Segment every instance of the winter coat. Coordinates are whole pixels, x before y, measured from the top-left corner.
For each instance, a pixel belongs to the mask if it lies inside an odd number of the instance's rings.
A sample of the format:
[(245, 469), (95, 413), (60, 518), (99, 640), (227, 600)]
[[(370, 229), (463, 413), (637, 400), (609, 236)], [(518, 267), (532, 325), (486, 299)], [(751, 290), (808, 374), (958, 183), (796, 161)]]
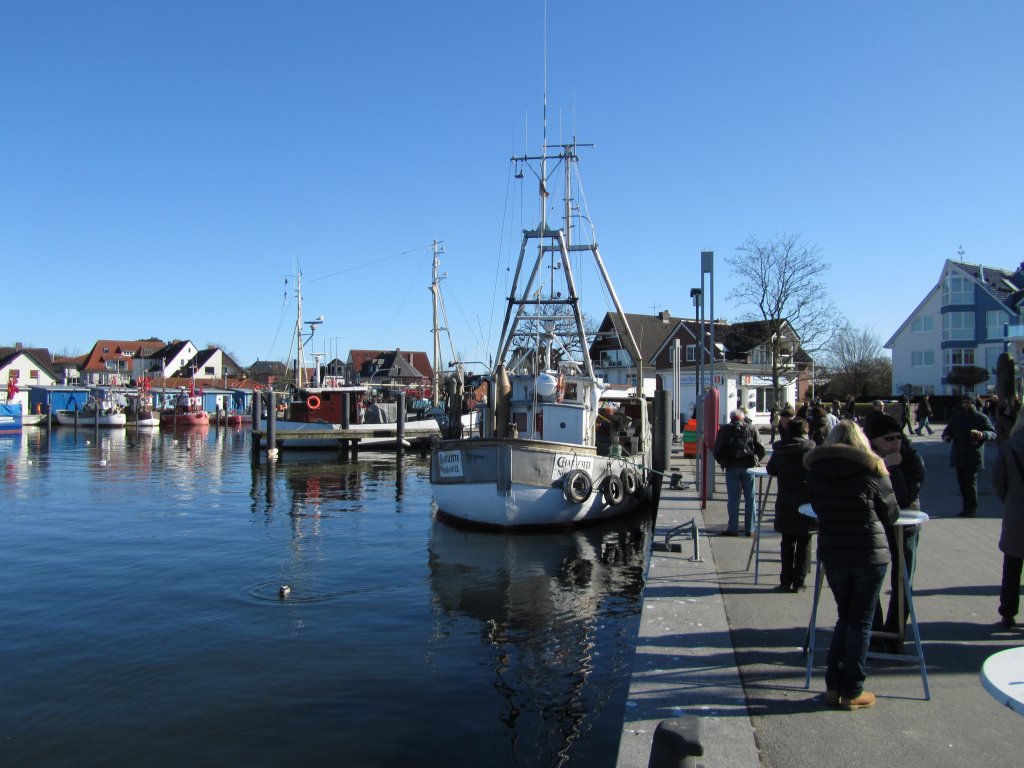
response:
[(810, 501), (806, 484), (807, 470), (803, 463), (803, 457), (815, 447), (813, 441), (803, 436), (778, 441), (766, 466), (767, 473), (771, 476), (777, 477), (778, 486), (775, 507), (774, 529), (785, 535), (800, 536), (807, 535), (815, 528), (814, 521), (798, 511), (799, 506)]
[(1024, 429), (1011, 436), (1001, 444), (992, 469), (992, 482), (998, 496), (1003, 502), (1003, 512), (1002, 529), (998, 548), (1005, 554), (1019, 558), (1024, 558), (1024, 478), (1020, 469), (1024, 466)]
[(925, 475), (925, 463), (909, 439), (901, 435), (900, 464), (889, 467), (890, 481), (900, 509), (905, 509), (918, 499)]
[[(984, 442), (997, 439), (994, 428), (988, 417), (976, 410), (968, 410), (962, 407), (955, 410), (942, 434), (943, 441), (952, 440), (950, 459), (950, 466), (960, 469), (975, 470), (984, 468)], [(969, 436), (972, 430), (977, 430), (983, 433), (982, 441), (976, 442)]]
[(899, 510), (888, 474), (880, 475), (876, 467), (878, 459), (874, 454), (846, 444), (826, 444), (816, 448), (804, 456), (804, 463), (808, 470), (807, 484), (812, 505), (818, 518), (819, 534), (818, 557), (825, 565), (881, 565), (890, 562), (888, 545), (882, 518), (891, 524), (898, 518)]
[(929, 402), (924, 400), (923, 400), (918, 403), (916, 413), (917, 418), (919, 421), (932, 416), (933, 412)]
[(750, 468), (758, 465), (759, 460), (765, 456), (765, 448), (760, 442), (757, 428), (750, 424), (745, 424), (752, 441), (753, 455), (738, 459), (728, 454), (728, 446), (737, 422), (731, 422), (719, 428), (712, 453), (717, 463), (724, 469), (728, 469), (737, 467)]

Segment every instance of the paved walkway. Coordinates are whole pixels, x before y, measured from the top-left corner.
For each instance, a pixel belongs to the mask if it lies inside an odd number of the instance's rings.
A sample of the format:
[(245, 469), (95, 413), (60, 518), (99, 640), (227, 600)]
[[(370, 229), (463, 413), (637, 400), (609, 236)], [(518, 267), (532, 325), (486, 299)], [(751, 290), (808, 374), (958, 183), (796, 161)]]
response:
[[(619, 768), (646, 768), (653, 732), (659, 721), (690, 713), (703, 716), (706, 742), (705, 768), (760, 766), (772, 768), (818, 768), (827, 764), (1016, 767), (1024, 760), (1024, 718), (996, 703), (982, 688), (978, 674), (983, 660), (996, 651), (1024, 644), (1022, 628), (1006, 631), (996, 624), (1001, 555), (997, 548), (1001, 511), (985, 470), (979, 479), (980, 509), (977, 519), (959, 519), (960, 499), (946, 446), (936, 436), (914, 439), (928, 467), (920, 505), (931, 517), (921, 534), (914, 594), (933, 699), (925, 702), (918, 666), (871, 660), (867, 688), (880, 697), (874, 709), (851, 712), (826, 709), (815, 699), (823, 689), (824, 651), (819, 652), (810, 691), (804, 688), (805, 661), (801, 649), (812, 602), (812, 590), (794, 594), (774, 593), (779, 574), (778, 537), (771, 528), (772, 493), (762, 541), (759, 585), (746, 567), (752, 539), (716, 537), (726, 524), (725, 491), (720, 472), (715, 498), (702, 513), (693, 489), (664, 492), (656, 528), (656, 541), (675, 525), (695, 517), (705, 534), (700, 539), (703, 562), (691, 562), (692, 542), (682, 541), (683, 552), (653, 552), (618, 761)], [(833, 599), (825, 586), (819, 609), (819, 626), (830, 627), (835, 619)], [(685, 476), (693, 473), (692, 462), (676, 455), (672, 462)]]

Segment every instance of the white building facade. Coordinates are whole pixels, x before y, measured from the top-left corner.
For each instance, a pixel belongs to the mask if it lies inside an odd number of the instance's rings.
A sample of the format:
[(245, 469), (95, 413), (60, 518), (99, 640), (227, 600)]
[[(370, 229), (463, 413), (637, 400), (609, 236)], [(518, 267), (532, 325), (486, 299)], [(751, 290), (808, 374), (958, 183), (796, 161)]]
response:
[[(980, 395), (989, 392), (995, 388), (996, 361), (1001, 353), (1008, 350), (1008, 339), (1012, 337), (1012, 329), (1020, 323), (1019, 303), (1024, 296), (1024, 271), (1020, 268), (1014, 271), (947, 260), (943, 266), (939, 280), (884, 346), (892, 351), (893, 377), (893, 394), (919, 395), (923, 394), (954, 395), (965, 389)], [(954, 367), (981, 367), (989, 372), (989, 379), (970, 388), (950, 382), (948, 378)]]

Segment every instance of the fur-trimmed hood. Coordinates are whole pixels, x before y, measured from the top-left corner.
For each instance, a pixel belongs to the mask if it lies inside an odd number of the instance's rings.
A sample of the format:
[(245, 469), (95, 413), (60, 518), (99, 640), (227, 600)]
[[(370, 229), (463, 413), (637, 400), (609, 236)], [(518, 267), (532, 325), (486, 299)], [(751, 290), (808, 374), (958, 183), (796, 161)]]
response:
[(842, 443), (820, 445), (807, 453), (804, 458), (804, 464), (807, 469), (826, 476), (837, 477), (844, 477), (865, 472), (878, 476), (884, 475), (879, 471), (880, 459), (876, 454)]

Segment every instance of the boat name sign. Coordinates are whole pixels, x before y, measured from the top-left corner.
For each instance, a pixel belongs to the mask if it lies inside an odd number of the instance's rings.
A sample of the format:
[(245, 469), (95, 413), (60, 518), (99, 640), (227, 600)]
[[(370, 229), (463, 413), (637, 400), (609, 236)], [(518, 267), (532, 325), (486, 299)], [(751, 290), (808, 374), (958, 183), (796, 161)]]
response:
[(582, 456), (572, 453), (558, 453), (555, 457), (552, 470), (551, 480), (557, 480), (572, 469), (580, 469), (586, 472), (589, 476), (593, 477), (594, 473), (594, 456)]
[(439, 471), (440, 477), (449, 478), (459, 478), (463, 477), (462, 457), (461, 451), (443, 451), (438, 453)]

